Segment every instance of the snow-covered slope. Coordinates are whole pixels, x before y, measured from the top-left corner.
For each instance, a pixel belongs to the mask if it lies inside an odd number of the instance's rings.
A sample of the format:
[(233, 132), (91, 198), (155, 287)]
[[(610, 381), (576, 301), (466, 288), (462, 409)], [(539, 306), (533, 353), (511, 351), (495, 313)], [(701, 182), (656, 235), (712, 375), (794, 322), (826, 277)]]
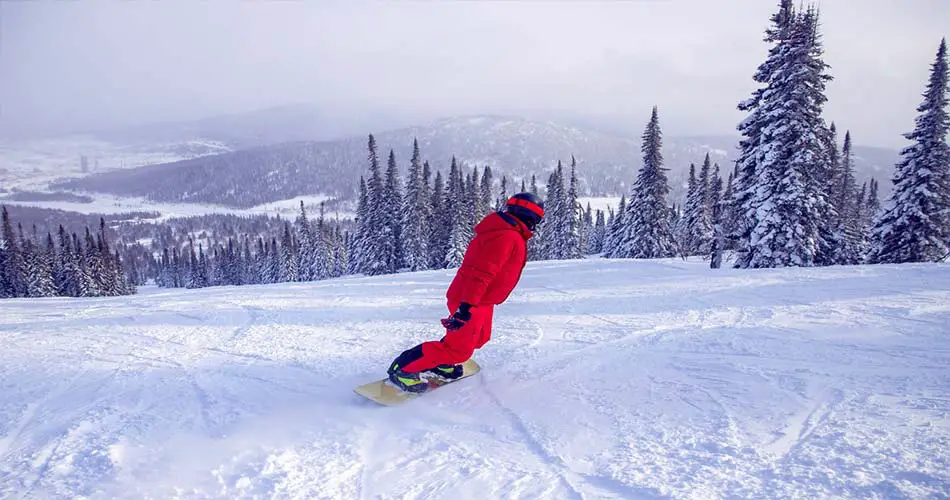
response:
[(381, 408), (352, 394), (353, 385), (380, 377), (388, 360), (414, 343), (439, 336), (438, 318), (446, 312), (441, 298), (451, 273), (444, 271), (302, 284), (179, 291), (146, 290), (134, 297), (75, 300), (0, 301), (0, 497), (7, 498), (496, 498), (940, 498), (950, 493), (950, 265), (918, 265), (746, 271), (709, 271), (701, 261), (591, 261), (530, 264), (511, 302), (498, 308), (493, 341), (476, 354), (484, 372), (398, 408)]

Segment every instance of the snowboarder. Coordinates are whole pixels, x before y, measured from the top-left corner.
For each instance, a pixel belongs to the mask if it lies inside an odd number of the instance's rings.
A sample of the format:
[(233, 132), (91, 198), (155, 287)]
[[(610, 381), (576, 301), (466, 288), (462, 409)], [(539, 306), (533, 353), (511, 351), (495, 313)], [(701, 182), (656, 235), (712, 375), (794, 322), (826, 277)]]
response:
[(490, 339), (493, 307), (504, 302), (517, 284), (527, 260), (527, 243), (544, 216), (543, 201), (533, 193), (518, 193), (508, 199), (504, 210), (489, 214), (474, 227), (475, 236), (467, 248), (462, 263), (446, 293), (449, 316), (441, 321), (447, 332), (440, 341), (427, 341), (403, 352), (392, 362), (388, 370), (389, 380), (404, 391), (425, 392), (430, 387), (420, 375), (425, 372), (451, 380), (462, 376), (461, 363), (467, 360)]

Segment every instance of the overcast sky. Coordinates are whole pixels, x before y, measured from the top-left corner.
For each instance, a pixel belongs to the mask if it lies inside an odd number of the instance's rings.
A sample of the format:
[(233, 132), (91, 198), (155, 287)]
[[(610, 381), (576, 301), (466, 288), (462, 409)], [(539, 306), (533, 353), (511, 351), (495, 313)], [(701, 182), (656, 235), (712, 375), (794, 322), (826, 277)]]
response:
[[(413, 120), (467, 113), (512, 113), (551, 110), (579, 114), (629, 117), (632, 135), (639, 136), (653, 104), (658, 105), (666, 134), (732, 133), (742, 116), (734, 107), (753, 90), (751, 76), (768, 49), (761, 37), (777, 0), (636, 0), (605, 2), (560, 1), (423, 2), (297, 1), (81, 1), (65, 2), (0, 2), (0, 135), (26, 131), (44, 133), (193, 118), (298, 102), (315, 102), (344, 114), (396, 113)], [(913, 128), (913, 117), (941, 36), (950, 36), (950, 0), (825, 0), (820, 2), (827, 61), (836, 80), (829, 85), (826, 117), (851, 130), (857, 143), (902, 146), (900, 134)]]

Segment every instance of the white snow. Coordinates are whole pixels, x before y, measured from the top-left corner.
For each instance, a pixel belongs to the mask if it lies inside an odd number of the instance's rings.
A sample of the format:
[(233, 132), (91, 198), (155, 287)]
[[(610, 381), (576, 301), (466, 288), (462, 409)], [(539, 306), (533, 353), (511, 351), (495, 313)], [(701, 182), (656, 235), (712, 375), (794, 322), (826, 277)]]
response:
[(24, 140), (0, 139), (0, 185), (7, 189), (44, 191), (52, 180), (84, 176), (81, 167), (80, 156), (87, 156), (89, 173), (99, 173), (111, 170), (139, 167), (152, 164), (173, 162), (200, 156), (231, 151), (227, 146), (218, 142), (196, 138), (190, 141), (144, 146), (114, 143), (86, 135), (75, 135), (55, 138)]
[[(0, 199), (0, 204), (40, 207), (82, 213), (122, 214), (132, 212), (157, 212), (161, 216), (150, 220), (162, 221), (171, 218), (197, 216), (211, 214), (262, 215), (287, 217), (294, 218), (299, 212), (299, 205), (302, 200), (309, 211), (309, 215), (317, 216), (319, 203), (332, 199), (328, 195), (308, 195), (267, 203), (244, 209), (208, 204), (154, 202), (141, 197), (124, 197), (95, 193), (84, 193), (80, 194), (93, 198), (92, 203), (85, 203), (61, 201), (13, 201)], [(351, 219), (356, 215), (347, 211), (328, 211), (325, 216), (331, 219)]]
[(938, 498), (950, 495), (950, 265), (855, 266), (845, 268), (711, 271), (704, 262), (593, 260), (528, 264), (521, 287), (496, 312), (493, 340), (475, 355), (484, 372), (398, 408), (381, 408), (354, 395), (353, 386), (383, 376), (386, 364), (403, 349), (440, 335), (438, 319), (446, 313), (442, 297), (453, 272), (443, 271), (298, 284), (187, 290), (143, 289), (138, 296), (94, 299), (4, 300), (0, 310), (0, 498), (557, 498)]
[(606, 217), (609, 213), (608, 207), (613, 210), (616, 211), (622, 197), (616, 196), (618, 197), (579, 197), (578, 201), (585, 211), (589, 203), (595, 216), (597, 211), (598, 210), (602, 210)]

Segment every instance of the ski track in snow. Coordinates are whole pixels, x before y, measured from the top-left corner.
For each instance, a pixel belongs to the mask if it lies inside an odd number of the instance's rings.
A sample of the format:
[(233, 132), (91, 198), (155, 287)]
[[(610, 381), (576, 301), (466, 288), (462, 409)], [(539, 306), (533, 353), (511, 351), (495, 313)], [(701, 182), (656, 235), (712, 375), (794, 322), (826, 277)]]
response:
[(692, 498), (948, 498), (950, 488), (950, 265), (871, 266), (744, 271), (707, 269), (704, 261), (591, 261), (530, 263), (518, 290), (496, 312), (493, 340), (476, 354), (483, 373), (399, 407), (383, 408), (354, 395), (353, 386), (383, 376), (388, 362), (406, 347), (441, 336), (437, 320), (446, 314), (443, 293), (454, 272), (442, 271), (310, 283), (189, 290), (144, 289), (135, 297), (83, 299), (5, 300), (0, 308), (0, 498), (518, 498), (531, 499)]

